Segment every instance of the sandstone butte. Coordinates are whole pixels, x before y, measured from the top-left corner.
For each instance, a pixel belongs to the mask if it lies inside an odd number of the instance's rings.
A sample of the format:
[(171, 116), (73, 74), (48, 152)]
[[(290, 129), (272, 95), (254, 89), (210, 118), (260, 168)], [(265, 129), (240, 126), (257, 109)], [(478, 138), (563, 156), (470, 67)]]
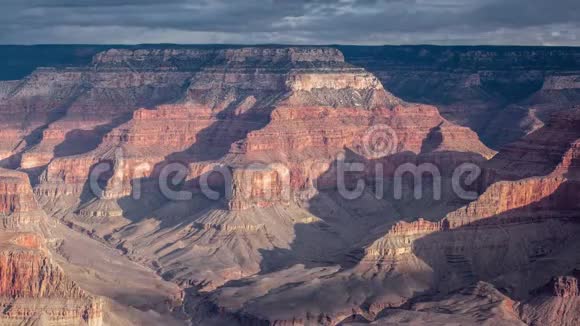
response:
[[(522, 138), (495, 151), (484, 145), (474, 131), (443, 118), (436, 106), (406, 102), (389, 93), (375, 74), (346, 62), (342, 53), (334, 48), (259, 47), (223, 49), (113, 49), (97, 54), (88, 66), (40, 68), (22, 80), (0, 83), (0, 189), (1, 236), (0, 241), (0, 299), (3, 303), (2, 323), (44, 322), (53, 325), (139, 324), (136, 320), (179, 324), (187, 320), (196, 325), (328, 325), (412, 321), (507, 324), (539, 323), (553, 325), (577, 323), (577, 279), (566, 275), (578, 265), (574, 250), (580, 247), (577, 219), (579, 186), (580, 110), (572, 109), (554, 115)], [(424, 180), (425, 197), (413, 199), (413, 181), (404, 178), (402, 199), (392, 199), (396, 168), (406, 163), (435, 165), (441, 173), (441, 198), (434, 198), (430, 180)], [(108, 277), (91, 277), (95, 265), (74, 266), (83, 262), (70, 236), (92, 250), (87, 253), (103, 261), (120, 261), (142, 272), (147, 283), (134, 284), (121, 273), (115, 277), (120, 289), (109, 289)], [(483, 175), (469, 188), (478, 195), (473, 199), (459, 198), (453, 190), (453, 172), (463, 163), (477, 164)], [(186, 168), (178, 188), (193, 195), (185, 200), (172, 200), (160, 194), (160, 176), (175, 162)], [(337, 192), (337, 167), (342, 163), (364, 163), (364, 169), (346, 177), (346, 186), (352, 190), (358, 178), (370, 186), (357, 198), (348, 201)], [(369, 150), (368, 135), (377, 126), (391, 133), (392, 148), (383, 156)], [(141, 290), (156, 302), (130, 301), (118, 291), (125, 288)], [(91, 190), (90, 175), (102, 163), (110, 168), (95, 180), (102, 188), (97, 195)], [(204, 181), (221, 196), (215, 201), (201, 194)], [(546, 83), (545, 88), (565, 87), (565, 82)], [(164, 278), (156, 280), (140, 268), (146, 268)], [(567, 312), (563, 315), (552, 315), (549, 306)], [(381, 199), (376, 197), (376, 188), (387, 194)], [(113, 247), (122, 258), (108, 256)]]

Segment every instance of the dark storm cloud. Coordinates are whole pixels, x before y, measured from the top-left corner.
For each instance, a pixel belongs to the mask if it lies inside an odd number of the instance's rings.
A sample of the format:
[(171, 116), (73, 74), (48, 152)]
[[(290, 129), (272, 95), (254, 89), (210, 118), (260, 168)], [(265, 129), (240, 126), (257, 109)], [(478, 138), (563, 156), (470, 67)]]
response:
[(480, 21), (503, 26), (518, 27), (526, 27), (557, 23), (578, 22), (580, 13), (580, 1), (576, 0), (555, 0), (551, 1), (541, 0), (512, 0), (510, 1), (494, 1), (483, 6), (476, 11), (475, 15)]
[(231, 1), (217, 0), (1, 0), (0, 5), (0, 43), (126, 43), (159, 42), (194, 43), (427, 43), (578, 44), (580, 0), (544, 0), (261, 0)]

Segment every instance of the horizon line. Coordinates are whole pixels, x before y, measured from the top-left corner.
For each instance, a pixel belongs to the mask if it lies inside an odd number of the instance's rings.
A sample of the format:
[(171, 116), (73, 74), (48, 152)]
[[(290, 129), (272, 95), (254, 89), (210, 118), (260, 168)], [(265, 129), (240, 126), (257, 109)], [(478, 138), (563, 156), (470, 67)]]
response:
[(303, 44), (281, 43), (44, 43), (26, 44), (0, 43), (0, 47), (19, 47), (52, 46), (115, 46), (124, 47), (147, 46), (207, 46), (226, 47), (230, 46), (235, 47), (266, 47), (270, 46), (289, 47), (454, 47), (473, 48), (496, 47), (510, 47), (533, 48), (580, 48), (580, 45), (551, 45), (529, 44), (442, 44), (430, 43), (396, 44), (356, 44), (340, 43), (318, 44)]

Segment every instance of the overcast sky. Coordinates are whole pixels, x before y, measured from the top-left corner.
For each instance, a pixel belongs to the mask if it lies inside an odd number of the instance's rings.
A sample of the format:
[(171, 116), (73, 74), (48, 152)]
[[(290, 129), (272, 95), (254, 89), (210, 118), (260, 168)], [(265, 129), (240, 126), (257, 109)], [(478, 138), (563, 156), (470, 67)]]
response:
[(240, 44), (267, 43), (310, 44), (404, 44), (423, 43), (446, 44), (524, 44), (547, 45), (580, 45), (580, 0), (333, 0), (127, 0), (0, 0), (0, 44), (94, 43), (236, 43)]

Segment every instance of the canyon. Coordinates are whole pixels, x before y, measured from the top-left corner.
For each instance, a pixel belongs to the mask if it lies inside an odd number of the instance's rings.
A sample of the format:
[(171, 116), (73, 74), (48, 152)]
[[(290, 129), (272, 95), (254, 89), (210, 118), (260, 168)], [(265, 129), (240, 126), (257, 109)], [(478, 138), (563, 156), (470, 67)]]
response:
[(580, 50), (563, 48), (315, 47), (259, 46), (76, 46), (58, 47), (7, 48), (4, 54), (45, 50), (44, 68), (29, 61), (0, 73), (0, 292), (2, 324), (65, 325), (384, 325), (410, 322), (415, 324), (572, 325), (579, 323), (578, 300), (580, 160), (580, 102), (578, 77)]

